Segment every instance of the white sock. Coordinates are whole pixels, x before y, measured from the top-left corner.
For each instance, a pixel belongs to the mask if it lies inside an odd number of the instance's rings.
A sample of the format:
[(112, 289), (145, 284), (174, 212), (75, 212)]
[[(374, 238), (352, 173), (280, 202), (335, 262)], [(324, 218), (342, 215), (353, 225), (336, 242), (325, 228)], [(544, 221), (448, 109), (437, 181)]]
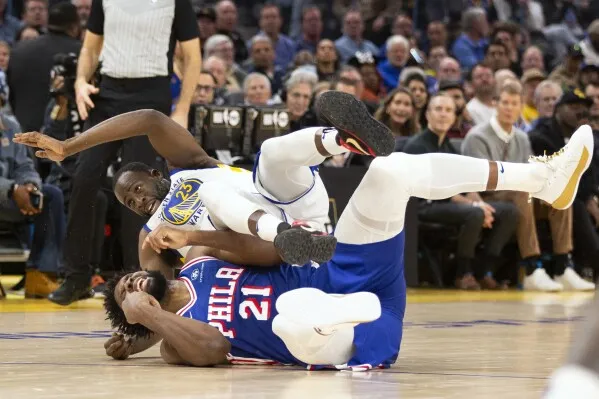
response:
[(566, 365), (557, 370), (552, 376), (546, 393), (543, 399), (569, 399), (573, 398), (580, 399), (592, 399), (599, 398), (599, 378), (595, 372), (577, 365)]
[(326, 151), (332, 155), (337, 155), (346, 153), (348, 150), (338, 144), (336, 139), (338, 134), (336, 129), (324, 129), (322, 135), (321, 135), (323, 147), (327, 150)]
[(264, 240), (272, 242), (278, 233), (278, 227), (283, 222), (279, 219), (269, 214), (264, 214), (258, 219), (257, 226), (257, 232), (258, 236)]
[(496, 190), (523, 191), (523, 192), (534, 193), (540, 191), (543, 187), (550, 173), (549, 169), (545, 165), (538, 163), (530, 163), (526, 164), (502, 162), (497, 162), (498, 172), (498, 181)]

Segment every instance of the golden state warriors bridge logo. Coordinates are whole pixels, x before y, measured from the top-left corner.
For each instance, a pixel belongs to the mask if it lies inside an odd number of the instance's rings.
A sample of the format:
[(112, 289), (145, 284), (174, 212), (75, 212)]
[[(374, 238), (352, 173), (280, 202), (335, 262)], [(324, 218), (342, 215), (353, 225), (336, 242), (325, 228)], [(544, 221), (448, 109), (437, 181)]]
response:
[(183, 225), (190, 221), (202, 203), (199, 197), (198, 191), (203, 182), (198, 179), (188, 179), (181, 182), (181, 183), (174, 192), (167, 204), (163, 209), (162, 215), (164, 220), (175, 225)]

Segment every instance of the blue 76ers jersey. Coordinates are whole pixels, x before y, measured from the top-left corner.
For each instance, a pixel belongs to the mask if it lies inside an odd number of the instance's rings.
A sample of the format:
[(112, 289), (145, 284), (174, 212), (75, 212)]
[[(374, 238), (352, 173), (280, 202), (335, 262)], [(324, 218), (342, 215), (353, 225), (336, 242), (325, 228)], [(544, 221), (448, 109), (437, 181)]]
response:
[(176, 314), (206, 323), (218, 329), (232, 344), (229, 361), (234, 364), (296, 364), (301, 363), (291, 355), (282, 340), (272, 332), (272, 321), (276, 315), (275, 303), (279, 295), (301, 282), (309, 280), (311, 266), (301, 267), (283, 266), (274, 268), (250, 269), (231, 265), (226, 262), (208, 257), (201, 257), (191, 262), (182, 269), (179, 278), (187, 285), (191, 298), (190, 302)]

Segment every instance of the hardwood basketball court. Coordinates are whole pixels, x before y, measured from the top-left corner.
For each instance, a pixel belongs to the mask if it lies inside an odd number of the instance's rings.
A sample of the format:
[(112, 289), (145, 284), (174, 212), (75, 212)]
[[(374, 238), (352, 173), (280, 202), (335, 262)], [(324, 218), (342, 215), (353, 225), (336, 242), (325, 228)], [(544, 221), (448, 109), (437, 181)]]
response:
[[(551, 372), (563, 359), (583, 306), (594, 295), (575, 293), (543, 294), (524, 293), (520, 291), (467, 293), (455, 291), (410, 290), (402, 347), (398, 361), (392, 369), (359, 373), (324, 371), (307, 371), (303, 369), (262, 366), (237, 366), (206, 369), (168, 366), (159, 359), (158, 347), (125, 361), (115, 361), (105, 355), (103, 345), (110, 333), (99, 299), (90, 299), (64, 308), (43, 300), (26, 300), (14, 295), (0, 302), (0, 399), (41, 398), (142, 398), (146, 399), (245, 398), (275, 399), (308, 398), (539, 398)], [(6, 286), (14, 280), (3, 277)]]

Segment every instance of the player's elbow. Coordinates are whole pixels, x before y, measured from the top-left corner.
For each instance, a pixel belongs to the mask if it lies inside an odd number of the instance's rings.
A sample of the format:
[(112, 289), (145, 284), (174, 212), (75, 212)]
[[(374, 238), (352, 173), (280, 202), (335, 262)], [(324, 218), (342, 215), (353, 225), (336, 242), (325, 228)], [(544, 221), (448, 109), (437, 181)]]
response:
[(206, 340), (205, 339), (191, 343), (182, 350), (178, 350), (174, 346), (163, 340), (160, 350), (162, 359), (167, 363), (173, 365), (184, 365), (198, 367), (208, 367), (226, 363), (227, 357), (231, 350), (231, 344), (223, 335)]

